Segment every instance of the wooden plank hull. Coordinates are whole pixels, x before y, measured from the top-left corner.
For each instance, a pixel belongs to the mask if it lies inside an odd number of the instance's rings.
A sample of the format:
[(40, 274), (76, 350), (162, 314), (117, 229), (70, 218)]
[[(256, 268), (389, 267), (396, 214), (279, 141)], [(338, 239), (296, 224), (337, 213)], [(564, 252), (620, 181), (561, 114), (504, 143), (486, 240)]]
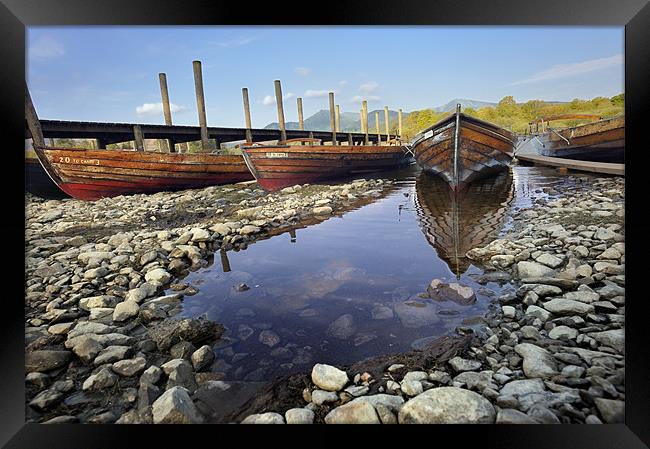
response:
[(268, 191), (276, 191), (286, 187), (298, 184), (322, 182), (359, 174), (397, 168), (414, 162), (407, 155), (402, 146), (347, 146), (341, 145), (333, 146), (313, 145), (315, 146), (265, 146), (245, 147), (243, 151), (244, 157), (251, 171), (260, 185)]
[(47, 174), (37, 158), (33, 157), (25, 157), (25, 190), (38, 197), (49, 199), (60, 199), (68, 197), (70, 196), (62, 191)]
[(416, 139), (413, 145), (416, 161), (424, 170), (439, 176), (445, 180), (453, 191), (462, 190), (470, 183), (483, 177), (492, 175), (508, 168), (513, 156), (515, 136), (508, 131), (494, 125), (462, 114), (448, 116), (420, 134)]
[(616, 117), (611, 119), (603, 120), (575, 127), (558, 130), (556, 132), (550, 131), (538, 136), (539, 141), (535, 140), (538, 152), (543, 156), (564, 158), (588, 161), (622, 163), (624, 162), (625, 137), (625, 122), (624, 117)]
[(61, 190), (77, 199), (90, 200), (127, 194), (148, 193), (163, 191), (172, 191), (239, 182), (253, 179), (242, 157), (238, 155), (160, 153), (116, 150), (95, 150), (55, 148), (35, 149), (42, 165)]
[(424, 172), (416, 179), (416, 212), (423, 232), (427, 240), (436, 250), (438, 256), (444, 260), (452, 271), (458, 276), (467, 271), (471, 262), (465, 255), (470, 249), (486, 245), (497, 237), (505, 222), (508, 208), (514, 197), (514, 192), (511, 172), (507, 170), (494, 176), (481, 179), (468, 185), (466, 189), (456, 193), (451, 191), (444, 180), (439, 177), (429, 176)]

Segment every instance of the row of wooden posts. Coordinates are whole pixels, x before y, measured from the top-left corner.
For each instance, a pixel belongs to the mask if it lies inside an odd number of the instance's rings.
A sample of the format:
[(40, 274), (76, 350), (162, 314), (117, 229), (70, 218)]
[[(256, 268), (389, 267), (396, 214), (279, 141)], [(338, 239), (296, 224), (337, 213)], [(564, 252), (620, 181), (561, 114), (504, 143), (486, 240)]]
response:
[[(208, 135), (202, 74), (201, 61), (193, 61), (194, 80), (202, 148), (205, 152), (211, 149)], [(340, 131), (340, 106), (334, 104), (334, 93), (329, 91), (330, 126), (332, 133), (332, 145), (338, 145), (337, 135)], [(275, 93), (280, 134), (280, 142), (283, 143), (287, 140), (284, 114), (281, 84), (280, 80), (275, 80)], [(166, 74), (160, 72), (159, 77), (165, 123), (167, 125), (172, 125), (172, 120)], [(246, 131), (246, 143), (252, 143), (252, 126), (248, 88), (244, 87), (242, 92)], [(367, 101), (363, 100), (361, 112), (360, 110), (362, 131), (365, 135), (364, 143), (368, 145), (369, 137)], [(298, 122), (299, 130), (304, 130), (304, 122), (302, 98), (297, 97)], [(140, 127), (137, 124), (134, 128), (134, 133), (138, 150), (143, 148), (143, 138), (141, 130), (135, 130)], [(385, 132), (388, 142), (390, 138), (388, 106), (384, 106)], [(381, 144), (381, 137), (379, 121), (379, 113), (375, 111), (375, 119), (378, 144)], [(398, 109), (398, 134), (394, 137), (397, 139), (402, 134), (402, 110)], [(347, 139), (349, 145), (355, 145), (350, 132)], [(173, 147), (167, 142), (167, 149), (173, 152)]]

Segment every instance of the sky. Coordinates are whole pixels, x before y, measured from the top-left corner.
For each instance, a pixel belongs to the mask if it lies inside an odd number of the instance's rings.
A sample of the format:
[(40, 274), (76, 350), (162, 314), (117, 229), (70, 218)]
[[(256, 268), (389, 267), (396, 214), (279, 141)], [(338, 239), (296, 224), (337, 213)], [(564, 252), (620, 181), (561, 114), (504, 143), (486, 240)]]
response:
[(158, 74), (166, 72), (174, 124), (198, 125), (192, 60), (201, 60), (208, 126), (244, 127), (241, 87), (249, 88), (253, 128), (260, 128), (277, 120), (273, 80), (281, 79), (286, 121), (297, 121), (296, 97), (302, 97), (305, 117), (328, 107), (328, 92), (333, 91), (342, 112), (359, 112), (362, 99), (368, 99), (369, 110), (386, 107), (407, 111), (438, 107), (456, 98), (496, 102), (510, 94), (518, 103), (534, 99), (552, 101), (569, 101), (575, 98), (610, 97), (624, 92), (624, 27), (471, 27), (467, 26), (340, 27), (138, 26), (85, 26), (81, 27), (29, 27), (27, 31), (27, 81), (39, 118), (46, 119), (164, 124)]

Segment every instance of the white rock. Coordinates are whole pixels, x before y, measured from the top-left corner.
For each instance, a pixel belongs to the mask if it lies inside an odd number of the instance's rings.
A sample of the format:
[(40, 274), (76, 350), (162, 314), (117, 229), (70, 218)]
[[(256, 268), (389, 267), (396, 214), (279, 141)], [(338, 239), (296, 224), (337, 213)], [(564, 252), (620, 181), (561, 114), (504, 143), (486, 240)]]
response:
[(315, 364), (312, 370), (311, 377), (314, 384), (321, 389), (328, 391), (339, 391), (346, 385), (349, 380), (347, 373), (332, 366), (324, 364)]
[(250, 415), (243, 420), (240, 424), (285, 424), (284, 419), (280, 414), (272, 412), (266, 412), (268, 413), (256, 414)]
[(152, 408), (153, 422), (156, 424), (195, 424), (202, 423), (203, 419), (190, 397), (187, 390), (183, 387), (175, 386), (166, 391), (153, 403)]
[(494, 423), (496, 415), (495, 409), (489, 401), (475, 392), (454, 387), (440, 387), (428, 390), (405, 403), (399, 411), (398, 417), (399, 423), (404, 424), (412, 423), (435, 424), (488, 423)]
[(314, 411), (304, 408), (293, 408), (286, 411), (285, 414), (285, 419), (287, 424), (312, 424), (314, 420)]

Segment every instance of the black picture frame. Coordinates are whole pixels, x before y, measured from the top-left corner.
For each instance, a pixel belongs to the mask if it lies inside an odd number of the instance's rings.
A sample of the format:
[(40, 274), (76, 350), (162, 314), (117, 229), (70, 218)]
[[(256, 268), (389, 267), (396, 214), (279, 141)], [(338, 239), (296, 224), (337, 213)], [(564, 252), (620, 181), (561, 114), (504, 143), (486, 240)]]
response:
[[(347, 438), (375, 436), (381, 444), (434, 445), (450, 441), (452, 445), (525, 449), (542, 448), (618, 448), (633, 449), (645, 447), (650, 443), (649, 339), (643, 303), (647, 301), (643, 280), (649, 221), (645, 216), (645, 171), (649, 151), (643, 117), (650, 99), (650, 6), (647, 0), (548, 0), (543, 2), (510, 0), (488, 1), (475, 0), (426, 2), (374, 0), (343, 3), (273, 2), (260, 3), (189, 0), (178, 2), (167, 0), (121, 0), (103, 1), (77, 0), (2, 0), (0, 7), (0, 24), (3, 61), (1, 72), (3, 140), (3, 176), (5, 212), (0, 224), (0, 241), (3, 245), (5, 290), (2, 312), (0, 351), (0, 443), (9, 448), (104, 448), (185, 445), (224, 445), (231, 436), (249, 442), (253, 435), (267, 439), (258, 444), (295, 442), (303, 446), (319, 442), (335, 445), (363, 444)], [(19, 169), (24, 162), (20, 151), (24, 137), (25, 27), (36, 25), (119, 25), (125, 25), (300, 25), (571, 25), (575, 26), (606, 25), (625, 26), (626, 160), (626, 232), (629, 243), (626, 258), (631, 261), (627, 272), (628, 308), (626, 322), (626, 424), (592, 426), (452, 426), (422, 427), (384, 426), (380, 429), (346, 428), (345, 440), (330, 434), (342, 430), (334, 425), (286, 430), (286, 426), (257, 426), (253, 429), (236, 426), (197, 426), (41, 425), (24, 423), (24, 307), (20, 299), (25, 292), (20, 260), (25, 215), (23, 186), (19, 184), (24, 172)], [(290, 59), (290, 52), (278, 51), (278, 57)], [(408, 61), (404, 61), (400, 70), (408, 71)]]

